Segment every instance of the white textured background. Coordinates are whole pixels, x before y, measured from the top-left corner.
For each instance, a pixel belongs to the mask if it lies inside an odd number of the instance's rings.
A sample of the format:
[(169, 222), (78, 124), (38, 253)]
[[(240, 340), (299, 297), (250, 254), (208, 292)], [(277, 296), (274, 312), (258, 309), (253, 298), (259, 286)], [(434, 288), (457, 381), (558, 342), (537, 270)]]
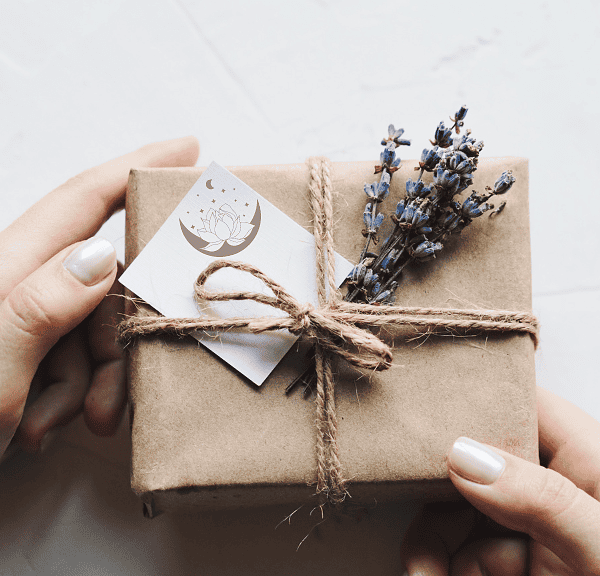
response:
[[(133, 0), (1, 0), (0, 11), (0, 230), (55, 186), (81, 170), (151, 141), (193, 134), (201, 140), (200, 166), (215, 160), (223, 165), (297, 162), (318, 153), (336, 160), (377, 159), (388, 122), (404, 127), (414, 146), (401, 150), (405, 158), (417, 158), (437, 123), (466, 103), (470, 109), (466, 125), (487, 142), (483, 154), (530, 157), (534, 311), (542, 322), (542, 344), (537, 357), (538, 383), (570, 399), (600, 420), (596, 366), (600, 294), (597, 158), (600, 95), (599, 72), (600, 3), (592, 0), (506, 1), (501, 3), (328, 0), (267, 1)], [(193, 520), (161, 517), (151, 522), (141, 519), (139, 504), (128, 491), (126, 430), (113, 440), (91, 439), (79, 421), (43, 457), (18, 456), (0, 470), (0, 574), (386, 574), (400, 571), (397, 546), (412, 507), (380, 507), (360, 522), (322, 528), (296, 553), (291, 541), (298, 542), (307, 523), (273, 531), (274, 524), (285, 515), (281, 509), (237, 515), (204, 515)], [(116, 216), (102, 232), (123, 251), (123, 215)], [(313, 557), (322, 547), (330, 547), (330, 563), (315, 565)], [(233, 541), (227, 537), (233, 524), (244, 539)]]

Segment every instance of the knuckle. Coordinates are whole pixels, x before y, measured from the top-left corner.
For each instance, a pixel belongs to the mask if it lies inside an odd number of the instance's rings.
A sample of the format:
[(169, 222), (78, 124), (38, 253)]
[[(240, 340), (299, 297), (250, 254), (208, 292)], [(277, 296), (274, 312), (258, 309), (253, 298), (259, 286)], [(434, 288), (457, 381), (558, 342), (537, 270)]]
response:
[(81, 209), (88, 213), (93, 212), (101, 213), (113, 211), (115, 200), (112, 194), (103, 192), (104, 187), (102, 187), (104, 175), (98, 166), (86, 170), (72, 177), (59, 187), (59, 190), (66, 193), (76, 192), (73, 198), (73, 201), (81, 204)]
[(569, 480), (554, 470), (548, 468), (533, 487), (534, 498), (532, 504), (532, 515), (545, 522), (554, 524), (557, 520), (570, 510), (578, 500), (580, 495), (579, 489)]
[(14, 288), (8, 295), (4, 302), (7, 312), (7, 319), (10, 324), (21, 332), (37, 338), (42, 337), (46, 337), (53, 332), (53, 327), (56, 323), (55, 320), (47, 310), (44, 303), (44, 294), (34, 287), (26, 284), (21, 284)]

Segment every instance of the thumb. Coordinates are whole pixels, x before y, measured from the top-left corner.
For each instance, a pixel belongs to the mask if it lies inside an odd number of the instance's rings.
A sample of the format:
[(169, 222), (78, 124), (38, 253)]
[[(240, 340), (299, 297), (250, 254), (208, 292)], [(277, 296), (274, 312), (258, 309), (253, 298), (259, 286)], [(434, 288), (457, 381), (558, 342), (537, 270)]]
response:
[(60, 337), (68, 333), (98, 306), (114, 282), (117, 270), (115, 250), (109, 241), (99, 238), (92, 238), (63, 250), (15, 286), (0, 305), (0, 402), (0, 455), (6, 449), (21, 419), (30, 384), (40, 362)]
[(513, 530), (524, 532), (553, 552), (568, 565), (577, 569), (577, 573), (584, 575), (600, 575), (600, 503), (558, 472), (533, 464), (499, 449), (477, 442), (469, 438), (461, 437), (454, 444), (448, 456), (449, 476), (454, 485), (471, 504), (498, 523)]

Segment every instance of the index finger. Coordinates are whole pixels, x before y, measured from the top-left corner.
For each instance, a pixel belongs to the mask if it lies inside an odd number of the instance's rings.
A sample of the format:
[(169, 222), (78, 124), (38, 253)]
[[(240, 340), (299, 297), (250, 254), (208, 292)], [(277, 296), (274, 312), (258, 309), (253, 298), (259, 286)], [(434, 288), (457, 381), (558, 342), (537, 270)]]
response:
[(69, 245), (93, 236), (111, 214), (123, 204), (129, 172), (133, 167), (165, 167), (194, 166), (199, 152), (198, 142), (194, 136), (147, 145), (135, 151), (88, 170), (72, 178), (36, 203), (0, 234), (0, 300), (6, 297), (12, 288), (56, 254)]
[(600, 423), (579, 407), (551, 392), (538, 386), (537, 393), (540, 452), (543, 458), (547, 460), (547, 466), (571, 480), (580, 488), (600, 501), (600, 453), (598, 449), (600, 445)]

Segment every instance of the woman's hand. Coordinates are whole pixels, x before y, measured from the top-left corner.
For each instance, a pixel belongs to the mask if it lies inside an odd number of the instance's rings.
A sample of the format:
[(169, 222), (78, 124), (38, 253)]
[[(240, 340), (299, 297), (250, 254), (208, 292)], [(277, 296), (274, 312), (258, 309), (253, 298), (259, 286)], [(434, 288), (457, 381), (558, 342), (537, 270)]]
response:
[[(538, 405), (540, 452), (545, 468), (528, 462), (498, 449), (464, 438), (456, 441), (448, 457), (449, 475), (456, 488), (473, 505), (439, 504), (429, 506), (416, 518), (407, 531), (401, 551), (404, 564), (410, 576), (471, 576), (572, 575), (583, 576), (600, 575), (600, 423), (574, 405), (550, 392), (538, 387)], [(475, 508), (487, 516), (481, 523)]]
[[(129, 171), (132, 167), (194, 166), (199, 150), (196, 138), (190, 137), (150, 145), (77, 175), (43, 198), (0, 234), (0, 456), (14, 437), (28, 451), (39, 450), (42, 440), (53, 427), (67, 423), (83, 410), (88, 427), (98, 435), (112, 435), (118, 426), (126, 399), (124, 362), (122, 353), (115, 341), (114, 325), (118, 322), (123, 300), (118, 296), (105, 297), (110, 291), (118, 295), (116, 251), (108, 241), (92, 237), (113, 212), (123, 207)], [(32, 381), (40, 395), (26, 403)]]

